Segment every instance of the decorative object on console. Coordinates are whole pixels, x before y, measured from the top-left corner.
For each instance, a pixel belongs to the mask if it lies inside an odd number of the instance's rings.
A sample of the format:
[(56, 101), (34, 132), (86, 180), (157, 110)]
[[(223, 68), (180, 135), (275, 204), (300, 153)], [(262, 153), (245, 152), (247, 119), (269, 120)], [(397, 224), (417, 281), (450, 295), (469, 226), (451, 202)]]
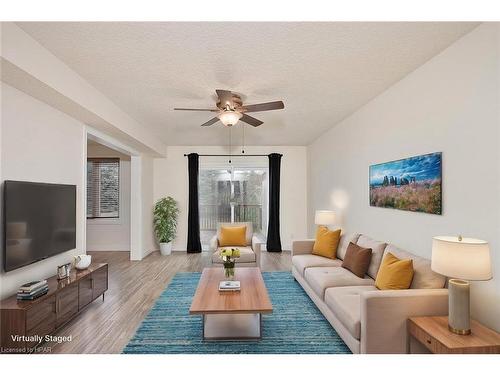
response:
[(454, 237), (450, 236), (438, 236), (433, 237), (431, 266), (433, 271), (452, 278), (448, 280), (449, 300), (449, 313), (448, 322), (449, 330), (457, 334), (466, 335), (471, 334), (470, 313), (470, 286), (468, 280), (488, 280), (492, 278), (489, 246), (487, 241), (471, 238), (464, 238), (461, 236)]
[(225, 248), (220, 251), (220, 258), (222, 259), (223, 263), (225, 277), (227, 280), (231, 280), (234, 278), (235, 270), (235, 258), (240, 258), (240, 250), (236, 248)]
[(17, 295), (17, 300), (33, 300), (47, 293), (49, 289), (48, 285), (46, 280), (42, 280), (40, 281), (33, 281), (22, 285), (19, 289)]
[(82, 255), (78, 255), (74, 257), (74, 261), (75, 267), (77, 270), (82, 270), (86, 269), (90, 266), (91, 262), (91, 255), (83, 254)]
[(58, 266), (57, 271), (57, 276), (58, 280), (64, 279), (68, 277), (69, 277), (71, 268), (71, 263), (68, 263)]
[(172, 248), (172, 242), (176, 235), (177, 221), (179, 210), (176, 201), (171, 197), (165, 197), (167, 198), (162, 198), (156, 202), (154, 210), (154, 226), (155, 234), (160, 244), (160, 251), (162, 255), (170, 255)]
[(442, 215), (442, 154), (438, 152), (369, 166), (370, 206), (389, 208)]

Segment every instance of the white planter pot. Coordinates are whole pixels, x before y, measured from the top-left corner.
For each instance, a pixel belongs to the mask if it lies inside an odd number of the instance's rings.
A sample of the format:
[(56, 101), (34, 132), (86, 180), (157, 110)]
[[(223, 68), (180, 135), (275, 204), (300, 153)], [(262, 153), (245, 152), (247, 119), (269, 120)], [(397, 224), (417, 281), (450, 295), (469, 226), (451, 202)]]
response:
[(170, 255), (172, 250), (172, 242), (167, 242), (169, 243), (160, 243), (160, 251), (162, 255)]

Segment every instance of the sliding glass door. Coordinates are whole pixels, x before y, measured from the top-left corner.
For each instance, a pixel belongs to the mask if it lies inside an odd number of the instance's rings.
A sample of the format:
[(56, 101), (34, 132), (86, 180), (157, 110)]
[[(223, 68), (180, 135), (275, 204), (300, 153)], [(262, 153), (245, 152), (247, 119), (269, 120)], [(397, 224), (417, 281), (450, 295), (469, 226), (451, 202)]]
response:
[(209, 241), (215, 233), (219, 222), (252, 222), (254, 233), (265, 241), (267, 226), (267, 213), (268, 173), (267, 168), (233, 167), (225, 168), (201, 168), (199, 178), (199, 206), (201, 239), (203, 250), (208, 249)]

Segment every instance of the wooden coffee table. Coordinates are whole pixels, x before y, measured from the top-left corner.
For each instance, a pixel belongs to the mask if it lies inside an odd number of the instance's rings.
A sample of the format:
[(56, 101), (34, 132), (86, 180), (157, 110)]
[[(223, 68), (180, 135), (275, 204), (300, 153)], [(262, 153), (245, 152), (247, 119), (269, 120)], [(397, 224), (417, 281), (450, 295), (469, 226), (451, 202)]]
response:
[(201, 314), (203, 318), (203, 339), (208, 340), (254, 340), (262, 338), (262, 314), (272, 313), (273, 309), (259, 268), (254, 267), (235, 269), (235, 280), (241, 281), (240, 291), (226, 291), (222, 292), (218, 290), (220, 281), (224, 280), (224, 268), (205, 268), (202, 273), (189, 313), (194, 314)]

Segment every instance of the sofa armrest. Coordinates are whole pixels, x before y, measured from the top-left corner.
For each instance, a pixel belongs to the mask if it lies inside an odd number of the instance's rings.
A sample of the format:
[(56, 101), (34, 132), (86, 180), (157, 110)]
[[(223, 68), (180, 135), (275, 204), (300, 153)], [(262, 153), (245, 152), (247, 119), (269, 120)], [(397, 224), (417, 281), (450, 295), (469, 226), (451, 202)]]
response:
[(215, 252), (217, 250), (218, 246), (218, 239), (217, 235), (214, 235), (211, 239), (209, 245), (211, 252)]
[(303, 240), (296, 240), (292, 242), (292, 256), (296, 255), (307, 254), (311, 254), (312, 252), (315, 241), (314, 239), (307, 239)]
[(254, 251), (256, 259), (256, 263), (257, 267), (261, 268), (261, 244), (262, 244), (259, 239), (255, 236), (252, 237), (252, 242), (251, 247), (252, 245), (252, 250)]
[(361, 353), (408, 353), (407, 318), (415, 316), (448, 315), (448, 289), (408, 289), (406, 290), (381, 290), (364, 292), (360, 294), (361, 320), (361, 343), (360, 347)]

